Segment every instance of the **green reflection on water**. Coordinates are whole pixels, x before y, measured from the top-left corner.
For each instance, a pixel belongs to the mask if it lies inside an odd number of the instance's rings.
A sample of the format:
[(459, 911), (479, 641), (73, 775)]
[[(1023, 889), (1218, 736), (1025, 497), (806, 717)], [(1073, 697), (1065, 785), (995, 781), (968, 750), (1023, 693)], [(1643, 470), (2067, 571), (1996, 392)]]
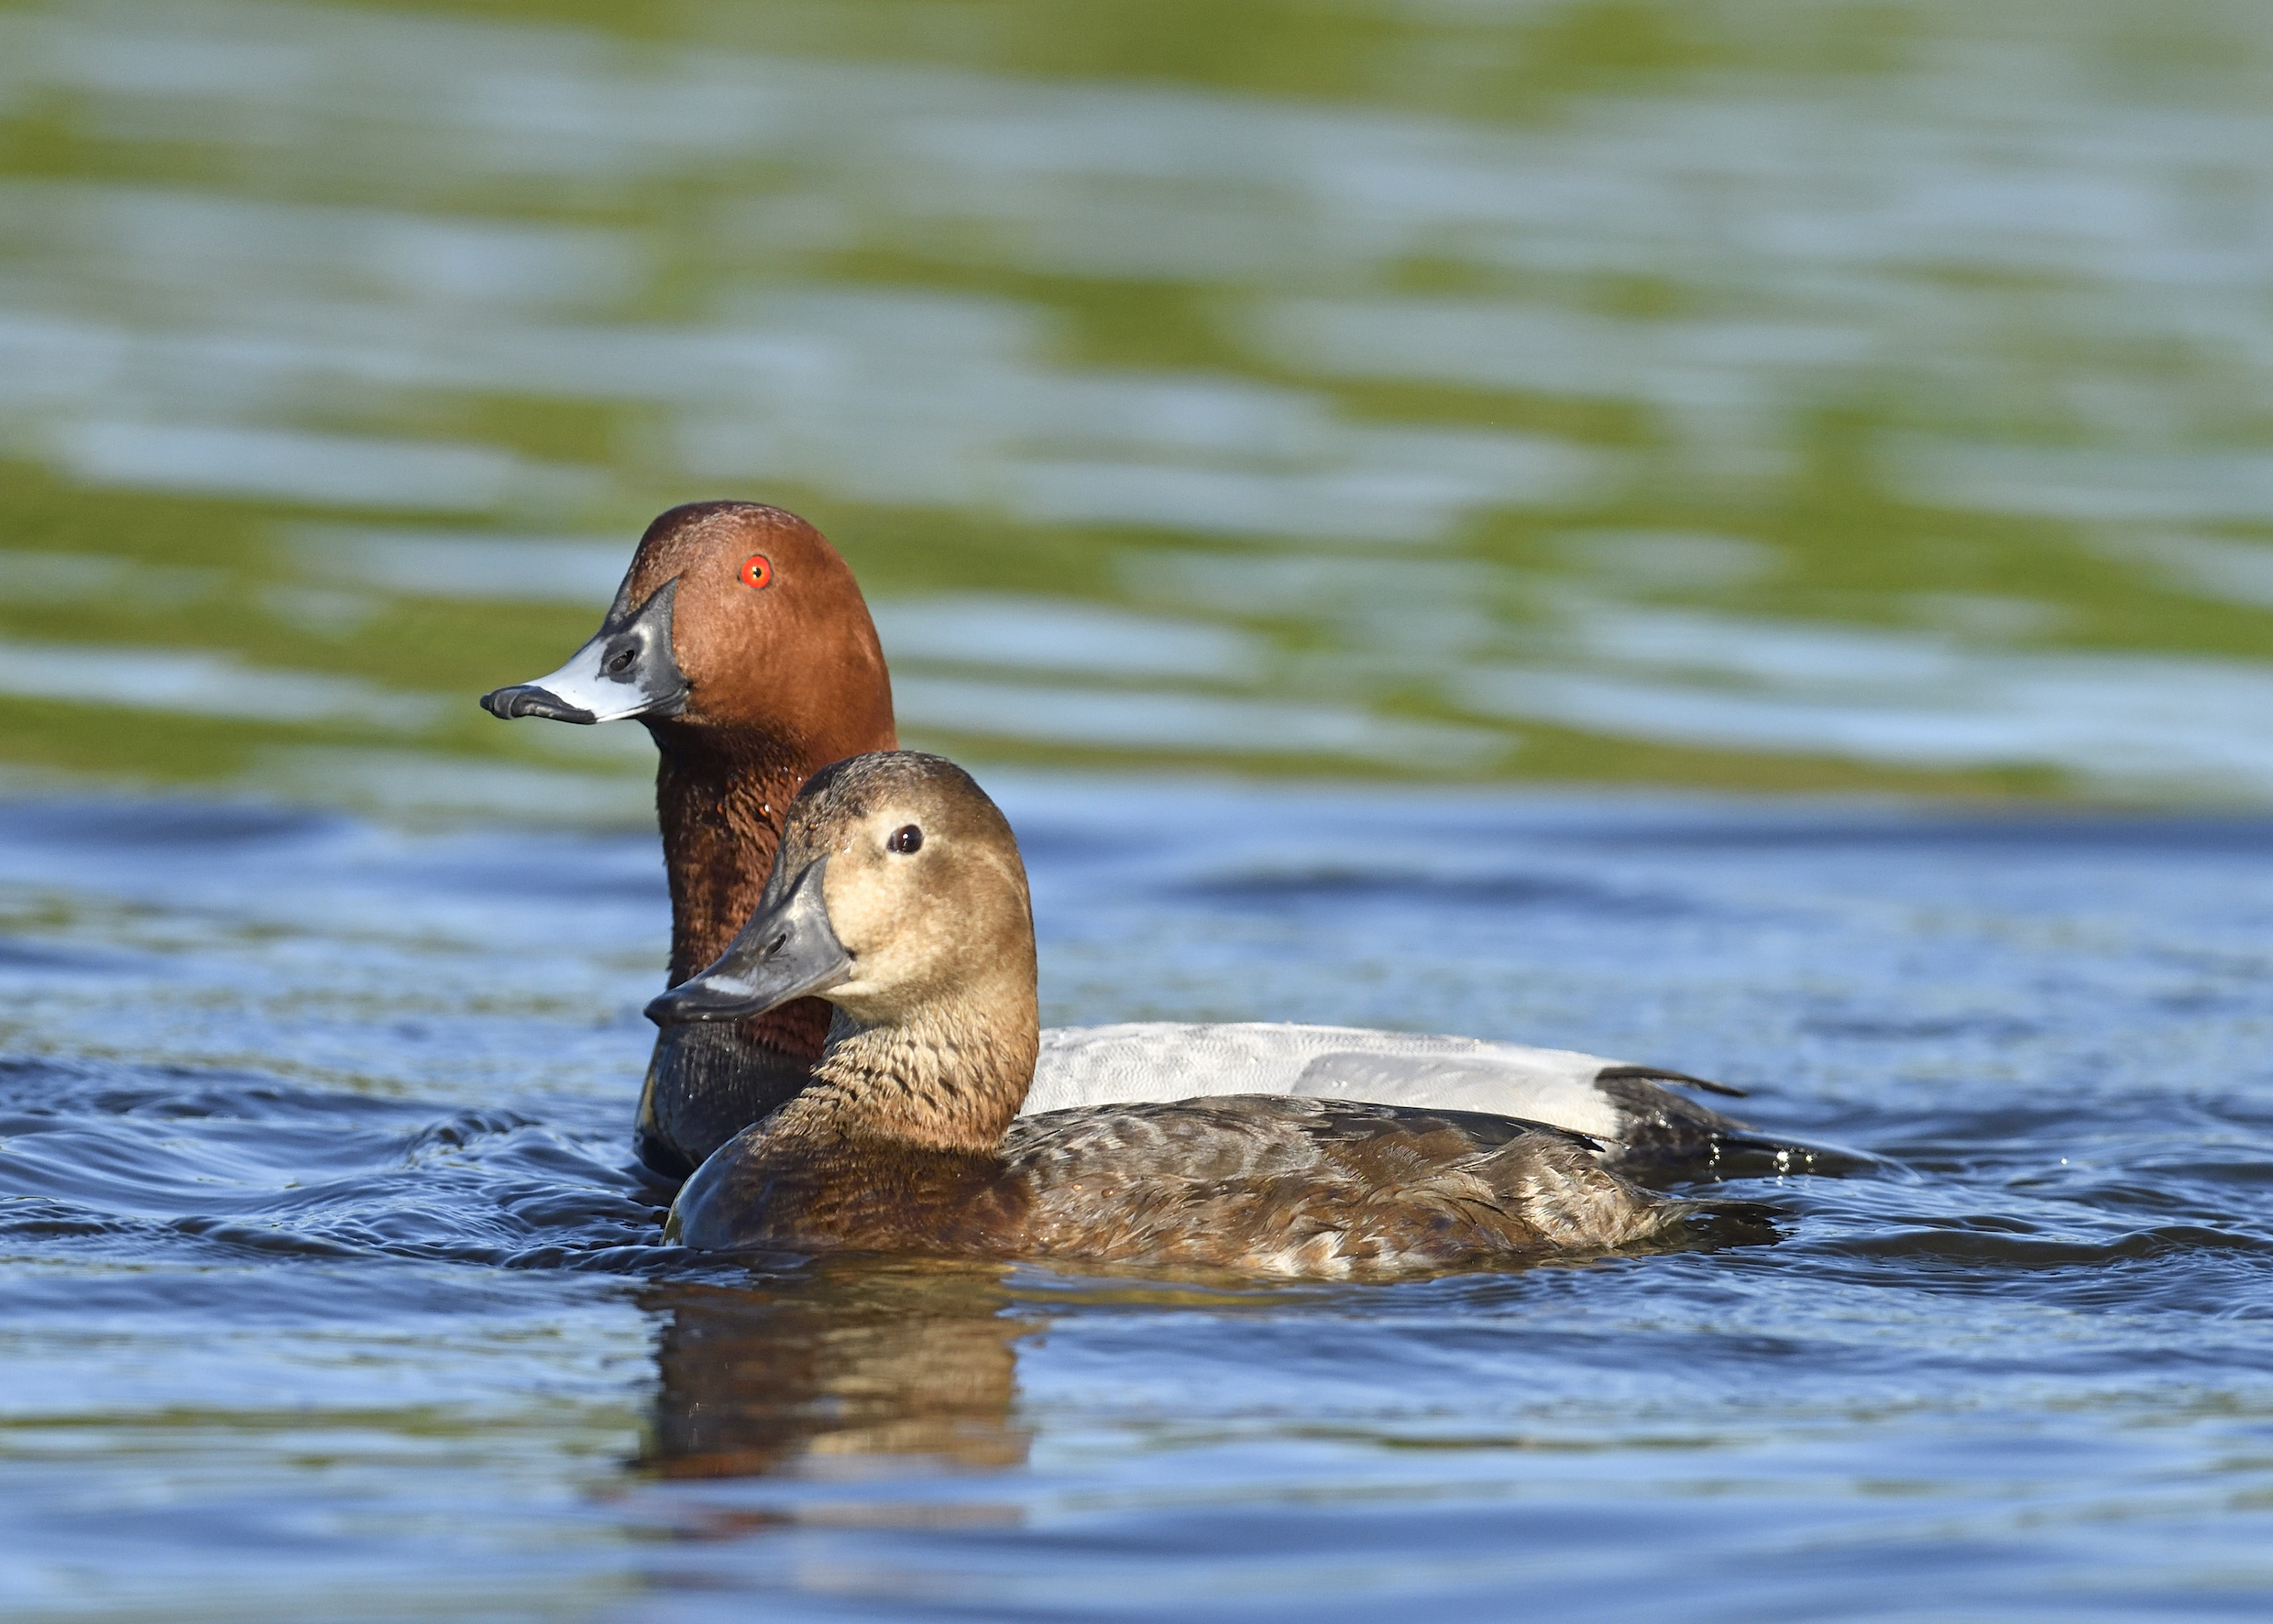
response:
[(783, 502), (823, 524), (881, 605), (908, 736), (976, 760), (1290, 772), (2260, 799), (2273, 792), (2273, 670), (2260, 661), (2273, 602), (2273, 352), (2263, 291), (2273, 264), (2268, 18), (2222, 5), (1642, 4), (814, 5), (642, 11), (586, 5), (111, 7), (69, 1), (0, 8), (0, 521), (1, 759), (25, 769), (250, 785), (295, 796), (637, 817), (641, 741), (489, 720), (471, 697), (550, 668), (597, 619), (608, 560), (664, 505), (727, 493)]

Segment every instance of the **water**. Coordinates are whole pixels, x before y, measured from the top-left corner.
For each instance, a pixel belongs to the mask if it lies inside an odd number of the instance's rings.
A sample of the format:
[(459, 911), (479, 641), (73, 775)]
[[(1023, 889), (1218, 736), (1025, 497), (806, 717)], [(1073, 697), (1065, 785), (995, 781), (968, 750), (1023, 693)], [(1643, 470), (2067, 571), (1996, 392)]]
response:
[[(0, 0), (0, 1608), (49, 1619), (1363, 1618), (2070, 1619), (2263, 1616), (2273, 1586), (2272, 1158), (2264, 992), (2273, 898), (2273, 11), (2235, 0), (924, 0), (604, 6), (574, 1)], [(1853, 1173), (1739, 1184), (1787, 1214), (1779, 1245), (1361, 1289), (1212, 1285), (841, 1261), (730, 1267), (665, 1248), (626, 1142), (665, 926), (640, 732), (493, 722), (470, 697), (551, 668), (596, 623), (641, 525), (666, 504), (716, 495), (781, 500), (824, 525), (874, 600), (907, 739), (954, 752), (1003, 795), (1035, 871), (1049, 1019), (1323, 1019), (1566, 1045), (1727, 1079), (1760, 1125), (1858, 1151)]]
[(1864, 804), (1342, 791), (1010, 776), (997, 781), (1034, 865), (1049, 1020), (1263, 1016), (1395, 1024), (1567, 1044), (1686, 1065), (1749, 1088), (1751, 1120), (1876, 1158), (1848, 1176), (1736, 1181), (1788, 1215), (1779, 1245), (1382, 1286), (1251, 1288), (885, 1262), (721, 1264), (656, 1245), (659, 1197), (628, 1171), (627, 1126), (665, 934), (657, 864), (644, 838), (467, 829), (409, 834), (335, 816), (204, 800), (20, 800), (0, 814), (7, 1018), (0, 1032), (2, 1591), (22, 1618), (627, 1619), (1029, 1617), (1365, 1618), (1422, 1610), (1610, 1619), (2260, 1617), (2273, 1586), (2273, 1139), (2263, 994), (2273, 901), (2273, 826), (2259, 820), (1952, 815)]
[(884, 609), (910, 734), (983, 762), (1747, 786), (1906, 788), (2262, 805), (2273, 601), (2273, 358), (2264, 292), (2273, 257), (2273, 13), (2228, 0), (1917, 0), (1636, 5), (1619, 0), (1229, 0), (1191, 12), (1153, 0), (843, 0), (603, 8), (555, 0), (379, 6), (262, 0), (16, 0), (0, 7), (0, 758), (26, 769), (199, 783), (381, 808), (636, 816), (637, 741), (491, 724), (464, 697), (545, 670), (593, 623), (640, 524), (689, 496), (765, 496), (815, 515)]

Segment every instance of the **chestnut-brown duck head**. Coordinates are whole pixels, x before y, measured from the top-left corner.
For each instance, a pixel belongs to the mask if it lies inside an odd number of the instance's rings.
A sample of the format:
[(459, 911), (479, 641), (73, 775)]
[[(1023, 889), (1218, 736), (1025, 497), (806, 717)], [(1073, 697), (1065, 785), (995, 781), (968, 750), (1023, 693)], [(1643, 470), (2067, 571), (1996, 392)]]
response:
[(691, 730), (749, 732), (787, 747), (815, 765), (895, 744), (888, 674), (868, 609), (849, 565), (815, 527), (785, 510), (748, 502), (705, 502), (672, 508), (647, 527), (600, 629), (560, 669), (545, 676), (494, 690), (480, 702), (500, 718), (534, 717), (581, 724), (630, 719)]
[[(677, 984), (717, 957), (757, 905), (789, 800), (815, 770), (851, 755), (896, 747), (888, 674), (869, 612), (848, 565), (815, 527), (785, 510), (747, 502), (704, 502), (671, 509), (648, 526), (600, 629), (555, 674), (485, 695), (482, 705), (500, 719), (533, 717), (580, 724), (636, 718), (647, 726), (659, 749), (657, 800), (673, 910), (670, 984)], [(644, 1088), (636, 1131), (641, 1156), (660, 1173), (684, 1175), (715, 1147), (802, 1088), (822, 1048), (829, 1011), (807, 999), (733, 1026), (676, 1027), (661, 1036)]]

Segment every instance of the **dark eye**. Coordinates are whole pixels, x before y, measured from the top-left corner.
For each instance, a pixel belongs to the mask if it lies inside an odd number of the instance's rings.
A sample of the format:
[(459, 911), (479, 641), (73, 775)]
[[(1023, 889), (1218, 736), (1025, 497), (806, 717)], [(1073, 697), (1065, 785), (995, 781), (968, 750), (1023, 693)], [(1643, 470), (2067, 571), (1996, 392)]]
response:
[(908, 824), (895, 831), (884, 843), (889, 850), (900, 853), (911, 853), (917, 851), (923, 843), (923, 833), (919, 827)]
[(608, 660), (604, 668), (608, 675), (618, 675), (628, 669), (632, 663), (636, 653), (634, 648), (627, 646), (620, 650)]

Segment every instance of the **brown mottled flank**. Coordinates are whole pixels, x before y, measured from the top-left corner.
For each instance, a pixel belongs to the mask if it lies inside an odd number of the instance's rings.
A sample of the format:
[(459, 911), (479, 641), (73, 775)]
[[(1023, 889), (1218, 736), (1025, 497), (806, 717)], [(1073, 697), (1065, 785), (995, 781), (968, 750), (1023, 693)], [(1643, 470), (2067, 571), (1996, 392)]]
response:
[[(708, 1248), (840, 1248), (1233, 1269), (1247, 1273), (1332, 1277), (1479, 1266), (1558, 1251), (1615, 1246), (1686, 1231), (1711, 1208), (1644, 1191), (1600, 1165), (1588, 1140), (1559, 1129), (1480, 1114), (1255, 1095), (1092, 1108), (1017, 1118), (1038, 1043), (1034, 943), (1025, 873), (1007, 821), (962, 770), (938, 757), (900, 752), (862, 757), (816, 774), (791, 809), (779, 859), (787, 876), (826, 858), (821, 889), (831, 929), (853, 962), (848, 978), (822, 994), (838, 1009), (828, 1049), (807, 1092), (714, 1154), (682, 1191), (672, 1223), (686, 1245)], [(884, 842), (910, 823), (924, 831), (919, 850), (895, 853)]]

